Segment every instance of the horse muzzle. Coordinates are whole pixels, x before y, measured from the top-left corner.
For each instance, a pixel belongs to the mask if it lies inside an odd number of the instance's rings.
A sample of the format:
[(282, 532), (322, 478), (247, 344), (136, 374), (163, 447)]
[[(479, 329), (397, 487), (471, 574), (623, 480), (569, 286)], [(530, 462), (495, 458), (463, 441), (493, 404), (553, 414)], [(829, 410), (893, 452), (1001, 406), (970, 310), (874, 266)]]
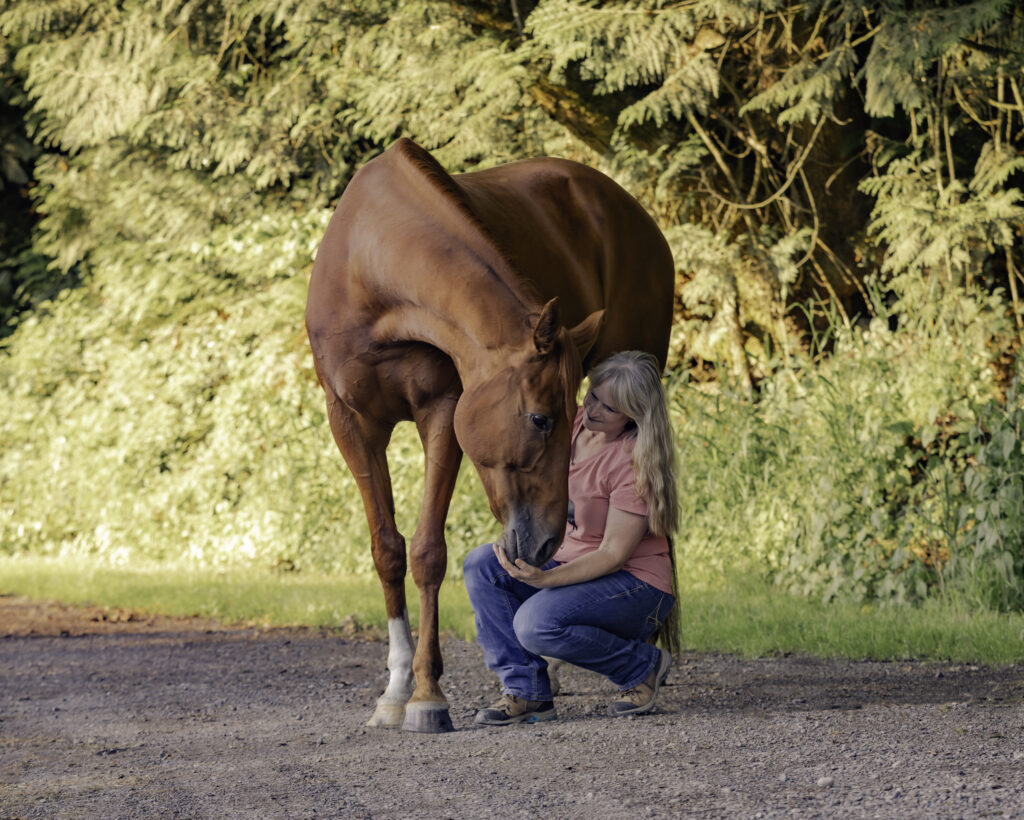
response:
[(532, 527), (521, 525), (510, 522), (505, 528), (499, 543), (508, 558), (513, 564), (517, 559), (521, 558), (529, 564), (535, 566), (541, 566), (550, 560), (560, 545), (562, 533), (554, 534), (548, 532), (538, 531)]

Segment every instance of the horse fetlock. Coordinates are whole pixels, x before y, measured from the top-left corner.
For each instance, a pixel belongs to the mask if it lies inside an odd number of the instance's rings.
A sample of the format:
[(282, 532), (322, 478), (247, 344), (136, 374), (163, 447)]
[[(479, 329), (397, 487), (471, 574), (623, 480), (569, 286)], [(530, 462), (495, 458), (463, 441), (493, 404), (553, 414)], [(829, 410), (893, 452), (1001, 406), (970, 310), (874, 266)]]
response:
[(412, 701), (406, 705), (404, 721), (402, 725), (402, 730), (421, 733), (440, 733), (454, 731), (447, 702)]

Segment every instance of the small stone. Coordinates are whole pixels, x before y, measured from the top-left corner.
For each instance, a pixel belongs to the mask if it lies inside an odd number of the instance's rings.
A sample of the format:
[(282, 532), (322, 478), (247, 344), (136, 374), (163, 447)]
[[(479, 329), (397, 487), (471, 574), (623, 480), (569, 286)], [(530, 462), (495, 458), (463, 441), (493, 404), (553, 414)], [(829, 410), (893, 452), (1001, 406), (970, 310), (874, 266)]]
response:
[(830, 787), (834, 784), (834, 778), (830, 776), (824, 776), (819, 778), (816, 782), (817, 786), (825, 788)]

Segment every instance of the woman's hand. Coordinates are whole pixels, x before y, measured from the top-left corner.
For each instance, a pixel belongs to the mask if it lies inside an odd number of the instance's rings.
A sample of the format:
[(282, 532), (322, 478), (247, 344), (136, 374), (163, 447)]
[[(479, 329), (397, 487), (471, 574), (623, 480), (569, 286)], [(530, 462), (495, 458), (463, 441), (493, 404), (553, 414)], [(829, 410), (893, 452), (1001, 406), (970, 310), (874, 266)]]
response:
[(558, 564), (547, 570), (530, 565), (521, 559), (511, 563), (497, 544), (492, 545), (498, 562), (511, 577), (537, 588), (552, 588), (585, 582), (621, 569), (643, 537), (649, 527), (645, 516), (610, 507), (608, 514), (604, 538), (599, 548), (565, 563)]
[(498, 544), (491, 544), (495, 554), (501, 566), (512, 577), (529, 585), (539, 588), (544, 588), (551, 585), (547, 582), (548, 571), (542, 569), (529, 564), (522, 559), (517, 559), (515, 563), (510, 562), (504, 552)]

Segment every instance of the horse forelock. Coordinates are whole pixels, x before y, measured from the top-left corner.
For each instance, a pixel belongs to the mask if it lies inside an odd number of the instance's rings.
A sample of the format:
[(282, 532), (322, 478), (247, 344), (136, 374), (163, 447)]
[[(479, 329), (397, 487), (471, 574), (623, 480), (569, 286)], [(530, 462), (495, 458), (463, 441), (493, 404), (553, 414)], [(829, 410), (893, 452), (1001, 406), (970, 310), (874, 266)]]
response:
[(563, 327), (559, 333), (560, 346), (559, 363), (559, 375), (565, 391), (565, 410), (568, 421), (571, 425), (574, 419), (577, 406), (576, 399), (579, 387), (583, 377), (583, 366), (578, 350), (569, 335), (569, 331)]

